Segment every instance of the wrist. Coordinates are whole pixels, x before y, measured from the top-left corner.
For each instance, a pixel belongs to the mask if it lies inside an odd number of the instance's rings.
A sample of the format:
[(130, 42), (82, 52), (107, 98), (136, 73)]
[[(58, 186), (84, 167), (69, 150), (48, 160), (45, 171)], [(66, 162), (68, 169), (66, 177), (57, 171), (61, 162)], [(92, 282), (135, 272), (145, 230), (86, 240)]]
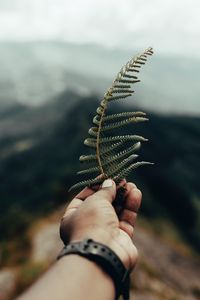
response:
[[(87, 299), (91, 300), (95, 299), (100, 300), (102, 299), (102, 295), (106, 295), (106, 299), (114, 299), (115, 292), (115, 288), (114, 283), (111, 277), (100, 267), (94, 262), (87, 259), (87, 258), (74, 254), (70, 254), (57, 261), (56, 265), (65, 272), (67, 273), (66, 276), (62, 276), (65, 278), (65, 286), (68, 284), (67, 295), (70, 295), (70, 290), (72, 295), (70, 299), (84, 299), (83, 290), (85, 295), (87, 295)], [(71, 279), (66, 281), (66, 278)]]
[(64, 247), (60, 254), (59, 253), (58, 259), (59, 259), (67, 255), (75, 254), (83, 257), (95, 263), (103, 270), (105, 274), (109, 275), (112, 279), (115, 285), (116, 295), (116, 299), (121, 293), (124, 295), (126, 285), (129, 274), (129, 272), (124, 266), (122, 262), (116, 253), (110, 248), (101, 243), (95, 241), (91, 239), (85, 239), (81, 241), (72, 242)]
[(133, 264), (130, 257), (123, 244), (127, 244), (122, 240), (120, 244), (120, 239), (118, 235), (117, 236), (113, 234), (113, 235), (109, 232), (102, 228), (92, 228), (94, 229), (86, 232), (80, 230), (71, 236), (70, 242), (83, 241), (81, 240), (87, 239), (91, 239), (95, 240), (95, 241), (103, 244), (111, 249), (120, 259), (127, 270), (131, 270), (133, 266)]

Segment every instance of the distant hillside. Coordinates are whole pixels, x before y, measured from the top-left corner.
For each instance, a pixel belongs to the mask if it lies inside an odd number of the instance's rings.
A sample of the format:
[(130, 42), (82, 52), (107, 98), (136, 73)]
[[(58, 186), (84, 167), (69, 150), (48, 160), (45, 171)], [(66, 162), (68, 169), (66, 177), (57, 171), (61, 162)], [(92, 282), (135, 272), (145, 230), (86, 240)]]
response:
[(80, 96), (70, 91), (65, 92), (58, 94), (54, 99), (42, 105), (34, 107), (27, 105), (18, 103), (5, 107), (0, 112), (0, 141), (5, 138), (8, 138), (14, 142), (18, 139), (25, 137), (30, 137), (34, 135), (38, 137), (45, 129), (45, 133), (54, 126), (56, 121), (60, 120), (64, 116), (62, 115), (68, 111), (76, 102), (80, 100)]
[[(83, 95), (93, 92), (97, 92), (103, 95), (105, 90), (110, 84), (121, 67), (124, 64), (131, 58), (138, 53), (138, 50), (127, 51), (118, 49), (108, 49), (92, 45), (76, 45), (60, 42), (1, 42), (0, 45), (0, 108), (16, 101), (28, 104), (36, 104), (48, 101), (67, 89), (73, 89), (77, 92), (78, 91)], [(197, 58), (182, 56), (162, 56), (155, 50), (155, 55), (141, 72), (142, 86), (137, 86), (137, 94), (135, 98), (135, 103), (139, 106), (152, 111), (167, 113), (177, 113), (200, 114), (199, 89), (199, 84), (198, 77), (200, 66), (200, 62)], [(139, 49), (140, 52), (145, 49)]]
[[(23, 229), (33, 216), (32, 212), (34, 209), (34, 215), (41, 214), (53, 208), (66, 199), (67, 195), (67, 189), (79, 179), (74, 172), (80, 168), (78, 156), (86, 151), (82, 143), (86, 135), (97, 105), (94, 97), (79, 98), (77, 97), (70, 109), (66, 108), (62, 110), (59, 102), (53, 107), (56, 114), (60, 111), (61, 117), (57, 118), (50, 130), (41, 122), (40, 129), (43, 133), (41, 139), (27, 149), (22, 147), (8, 156), (1, 159), (0, 173), (1, 215), (0, 219), (1, 237), (11, 236)], [(200, 247), (200, 229), (199, 225), (200, 209), (200, 197), (199, 176), (200, 162), (199, 158), (200, 148), (199, 133), (200, 135), (199, 118), (191, 117), (173, 117), (150, 114), (150, 122), (137, 125), (129, 129), (135, 133), (142, 134), (149, 138), (150, 142), (142, 146), (141, 159), (149, 160), (155, 162), (154, 166), (141, 169), (134, 172), (132, 178), (143, 191), (144, 197), (142, 212), (151, 219), (169, 218), (175, 222), (183, 235), (191, 241), (193, 245)], [(116, 104), (112, 111), (122, 111), (121, 106)], [(38, 122), (45, 117), (45, 112), (38, 117)], [(70, 94), (68, 97), (70, 103)]]

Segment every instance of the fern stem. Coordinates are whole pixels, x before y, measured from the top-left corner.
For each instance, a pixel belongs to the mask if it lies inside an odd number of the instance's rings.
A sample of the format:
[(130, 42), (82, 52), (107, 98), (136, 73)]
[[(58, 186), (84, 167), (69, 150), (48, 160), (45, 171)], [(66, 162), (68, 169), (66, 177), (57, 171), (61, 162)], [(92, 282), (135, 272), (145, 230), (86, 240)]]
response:
[(101, 174), (106, 177), (104, 173), (104, 172), (101, 160), (100, 153), (100, 136), (102, 125), (104, 115), (107, 107), (107, 103), (105, 103), (105, 105), (103, 107), (99, 122), (97, 134), (96, 149), (96, 153), (97, 159)]

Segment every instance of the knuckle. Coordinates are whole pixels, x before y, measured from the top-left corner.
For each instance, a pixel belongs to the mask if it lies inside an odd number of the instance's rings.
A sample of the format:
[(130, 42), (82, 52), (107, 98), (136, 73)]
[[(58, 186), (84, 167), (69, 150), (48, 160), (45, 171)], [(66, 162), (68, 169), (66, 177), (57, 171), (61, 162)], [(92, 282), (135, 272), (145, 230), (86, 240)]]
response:
[(136, 184), (135, 184), (132, 182), (128, 182), (127, 185), (131, 188), (135, 188), (133, 189), (137, 188)]
[(120, 217), (120, 219), (125, 221), (131, 225), (132, 226), (136, 225), (135, 224), (136, 219), (137, 215), (136, 212), (135, 212), (125, 209)]
[(139, 197), (141, 201), (142, 196), (142, 193), (140, 189), (136, 189), (138, 195), (138, 199)]

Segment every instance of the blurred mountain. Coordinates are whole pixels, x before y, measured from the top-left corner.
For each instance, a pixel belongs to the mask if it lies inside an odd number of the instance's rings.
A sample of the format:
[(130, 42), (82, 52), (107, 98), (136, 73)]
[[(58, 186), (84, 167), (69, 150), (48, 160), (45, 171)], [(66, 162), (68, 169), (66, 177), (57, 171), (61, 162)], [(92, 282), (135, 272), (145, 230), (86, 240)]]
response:
[[(92, 45), (84, 45), (72, 44), (61, 42), (0, 42), (0, 86), (1, 90), (0, 99), (0, 110), (17, 101), (24, 104), (39, 104), (50, 100), (67, 89), (74, 90), (82, 95), (86, 95), (92, 92), (96, 92), (103, 95), (106, 88), (109, 87), (116, 74), (125, 62), (144, 49), (129, 51), (118, 49), (110, 49)], [(165, 113), (175, 113), (196, 114), (200, 114), (200, 103), (198, 97), (199, 91), (198, 74), (200, 66), (200, 60), (196, 58), (184, 56), (163, 56), (158, 53), (154, 56), (141, 73), (142, 85), (142, 89), (138, 86), (136, 87), (137, 91), (134, 102), (138, 106), (150, 110)]]
[(16, 102), (6, 107), (0, 111), (0, 159), (8, 157), (14, 153), (26, 150), (37, 144), (44, 138), (51, 134), (51, 130), (54, 128), (56, 123), (63, 118), (64, 114), (78, 101), (80, 101), (80, 96), (70, 91), (67, 91), (56, 96), (54, 100), (39, 106), (31, 106), (23, 104)]
[(19, 103), (21, 102), (16, 102), (9, 106), (5, 107), (0, 112), (0, 141), (6, 137), (14, 140), (18, 137), (29, 137), (37, 134), (37, 138), (45, 128), (45, 135), (48, 126), (49, 130), (55, 123), (59, 119), (63, 117), (63, 113), (65, 112), (78, 101), (80, 100), (80, 96), (70, 91), (68, 91), (60, 94), (55, 97), (54, 100), (40, 106), (31, 106), (24, 104)]
[(39, 104), (50, 100), (67, 89), (73, 89), (82, 94), (89, 93), (92, 91), (105, 89), (106, 83), (105, 85), (106, 79), (100, 76), (99, 72), (88, 73), (89, 63), (87, 67), (87, 61), (91, 63), (91, 65), (96, 64), (96, 61), (91, 61), (89, 58), (90, 53), (87, 54), (87, 49), (84, 48), (63, 43), (40, 42), (24, 43), (10, 42), (4, 43), (0, 42), (0, 61), (1, 65), (0, 76), (0, 85), (1, 89), (0, 100), (0, 108), (16, 101), (30, 105), (35, 104)]
[[(86, 135), (97, 106), (97, 97), (93, 96), (83, 97), (68, 92), (53, 103), (44, 105), (40, 108), (21, 108), (25, 117), (17, 117), (19, 112), (14, 113), (15, 117), (10, 116), (10, 120), (17, 120), (12, 126), (18, 128), (18, 119), (28, 127), (34, 121), (33, 131), (26, 136), (22, 126), (21, 135), (19, 130), (14, 143), (5, 145), (5, 139), (0, 139), (0, 156), (1, 160), (0, 169), (0, 178), (1, 210), (0, 225), (2, 238), (12, 236), (23, 230), (37, 214), (42, 215), (53, 208), (66, 199), (67, 195), (67, 189), (79, 179), (74, 173), (80, 168), (78, 157), (87, 150), (83, 145), (83, 141)], [(196, 247), (200, 248), (200, 226), (199, 222), (200, 212), (200, 201), (199, 178), (200, 160), (199, 162), (200, 143), (199, 139), (200, 129), (199, 125), (200, 119), (196, 117), (161, 116), (150, 113), (150, 123), (138, 124), (129, 130), (149, 138), (150, 142), (144, 145), (141, 152), (141, 160), (143, 159), (155, 162), (154, 166), (141, 169), (133, 173), (131, 180), (135, 181), (142, 190), (144, 195), (142, 211), (149, 219), (170, 219), (176, 224), (184, 238), (188, 239)], [(112, 112), (125, 110), (120, 105), (115, 103), (115, 107), (111, 108)], [(62, 101), (67, 103), (65, 107)]]

